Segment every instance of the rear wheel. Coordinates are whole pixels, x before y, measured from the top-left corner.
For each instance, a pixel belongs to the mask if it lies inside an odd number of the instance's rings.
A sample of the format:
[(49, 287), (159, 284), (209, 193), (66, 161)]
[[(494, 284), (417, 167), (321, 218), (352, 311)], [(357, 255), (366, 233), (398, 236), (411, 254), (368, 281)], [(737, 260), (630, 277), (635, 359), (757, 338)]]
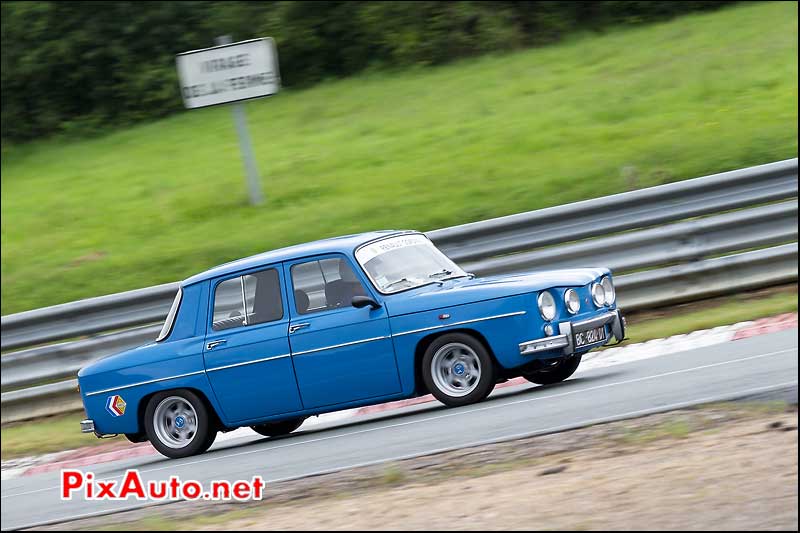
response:
[(473, 336), (462, 333), (449, 333), (435, 339), (427, 349), (422, 361), (422, 375), (425, 386), (439, 401), (449, 406), (465, 405), (479, 401), (487, 397), (495, 386), (495, 371), (494, 364), (485, 347)]
[(251, 429), (264, 436), (271, 437), (286, 435), (294, 431), (300, 427), (306, 418), (302, 417), (300, 418), (292, 419), (276, 422), (262, 424), (251, 426)]
[(582, 355), (574, 355), (568, 358), (565, 358), (553, 366), (523, 374), (524, 378), (533, 383), (544, 385), (554, 384), (565, 380), (571, 376), (577, 369), (582, 359)]
[(144, 422), (147, 437), (155, 448), (164, 455), (171, 458), (180, 458), (203, 453), (212, 445), (217, 433), (204, 402), (193, 392), (183, 389), (156, 393), (149, 401), (145, 411)]

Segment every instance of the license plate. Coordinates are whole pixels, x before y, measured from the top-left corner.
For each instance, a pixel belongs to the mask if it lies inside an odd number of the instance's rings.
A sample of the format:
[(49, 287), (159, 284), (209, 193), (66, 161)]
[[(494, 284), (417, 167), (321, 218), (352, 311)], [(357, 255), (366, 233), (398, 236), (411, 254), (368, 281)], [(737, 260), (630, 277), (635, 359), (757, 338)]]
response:
[(605, 326), (600, 327), (581, 332), (576, 332), (574, 335), (574, 344), (575, 348), (579, 348), (597, 343), (606, 340), (606, 335)]

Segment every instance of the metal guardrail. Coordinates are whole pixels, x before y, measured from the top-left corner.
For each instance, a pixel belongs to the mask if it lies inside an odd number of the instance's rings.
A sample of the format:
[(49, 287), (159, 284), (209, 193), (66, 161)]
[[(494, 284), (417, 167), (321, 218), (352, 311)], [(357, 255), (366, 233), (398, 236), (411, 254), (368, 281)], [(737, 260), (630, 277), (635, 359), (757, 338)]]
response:
[(165, 318), (178, 287), (176, 282), (115, 294), (107, 295), (0, 317), (0, 329), (2, 333), (0, 344), (2, 351), (128, 327), (160, 321)]
[[(585, 266), (607, 266), (614, 271), (620, 305), (629, 310), (669, 304), (798, 280), (798, 163), (795, 159), (519, 214), (428, 232), (429, 236), (445, 253), (469, 271), (482, 275)], [(5, 316), (0, 319), (3, 351), (25, 348), (2, 356), (2, 422), (31, 417), (47, 412), (80, 408), (74, 379), (51, 383), (73, 377), (79, 368), (101, 357), (154, 339), (174, 297), (177, 282)], [(89, 335), (95, 336), (53, 344), (45, 344)]]
[(516, 252), (634, 229), (654, 226), (674, 221), (790, 198), (797, 197), (797, 159), (785, 161), (598, 198), (434, 231), (428, 234), (445, 253), (455, 261), (462, 262)]

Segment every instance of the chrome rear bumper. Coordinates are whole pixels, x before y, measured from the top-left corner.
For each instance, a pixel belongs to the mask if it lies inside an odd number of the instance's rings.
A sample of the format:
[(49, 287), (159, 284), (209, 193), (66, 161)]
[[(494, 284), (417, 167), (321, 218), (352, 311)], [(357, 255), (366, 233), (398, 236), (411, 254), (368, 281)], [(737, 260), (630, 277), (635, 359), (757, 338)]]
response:
[(625, 320), (619, 308), (592, 318), (574, 322), (562, 322), (558, 324), (559, 334), (529, 341), (519, 344), (520, 355), (527, 355), (554, 350), (561, 348), (564, 355), (571, 355), (575, 350), (573, 345), (574, 333), (585, 331), (611, 324), (611, 334), (620, 342), (625, 338)]
[(85, 419), (80, 422), (81, 432), (84, 433), (95, 433), (94, 421), (90, 419)]

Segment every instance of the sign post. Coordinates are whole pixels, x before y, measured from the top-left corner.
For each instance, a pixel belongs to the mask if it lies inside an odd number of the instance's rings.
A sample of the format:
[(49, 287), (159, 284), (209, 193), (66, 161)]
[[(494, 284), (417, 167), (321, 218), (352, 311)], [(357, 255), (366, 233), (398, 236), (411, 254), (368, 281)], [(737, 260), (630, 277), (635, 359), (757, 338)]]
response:
[(243, 100), (268, 96), (278, 92), (280, 85), (277, 56), (273, 39), (256, 39), (232, 44), (230, 35), (217, 37), (215, 47), (178, 54), (176, 61), (185, 108), (191, 109), (233, 102), (232, 110), (247, 178), (248, 187), (251, 204), (257, 205), (263, 202), (259, 176), (247, 127)]

